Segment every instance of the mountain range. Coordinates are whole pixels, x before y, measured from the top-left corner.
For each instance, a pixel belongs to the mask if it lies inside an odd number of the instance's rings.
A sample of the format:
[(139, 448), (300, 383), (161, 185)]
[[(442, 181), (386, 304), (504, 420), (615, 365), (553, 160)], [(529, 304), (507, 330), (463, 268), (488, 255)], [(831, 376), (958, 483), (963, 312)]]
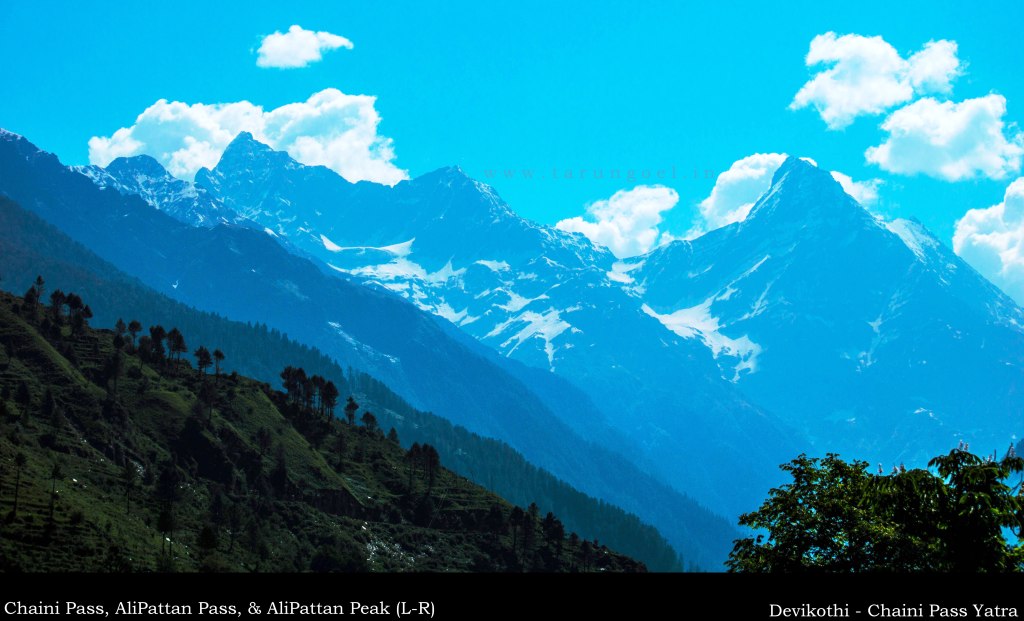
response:
[(918, 464), (964, 440), (981, 452), (1004, 451), (1021, 430), (1024, 381), (1024, 311), (915, 220), (881, 218), (866, 211), (827, 172), (800, 158), (789, 158), (775, 174), (770, 190), (755, 204), (746, 220), (711, 232), (695, 240), (674, 242), (628, 262), (628, 272), (647, 312), (677, 334), (702, 341), (714, 353), (724, 376), (731, 377), (748, 397), (807, 434), (816, 448), (883, 462), (886, 470), (902, 462)]
[[(457, 167), (443, 168), (392, 188), (367, 182), (352, 184), (327, 168), (305, 166), (242, 133), (229, 145), (215, 170), (198, 172), (195, 182), (231, 208), (341, 274), (395, 292), (425, 311), (447, 320), (507, 358), (567, 380), (588, 395), (599, 415), (565, 404), (556, 411), (579, 434), (625, 452), (666, 481), (723, 511), (737, 511), (761, 495), (774, 476), (770, 470), (740, 466), (727, 475), (724, 463), (779, 463), (798, 448), (791, 432), (721, 379), (713, 358), (701, 343), (676, 337), (646, 313), (614, 277), (615, 257), (583, 236), (520, 219), (490, 186), (472, 180)], [(540, 380), (536, 374), (525, 382), (534, 387)]]
[(90, 178), (61, 165), (55, 156), (41, 151), (22, 138), (9, 133), (0, 140), (0, 186), (4, 192), (110, 263), (161, 293), (191, 305), (241, 321), (259, 322), (289, 333), (292, 338), (317, 347), (339, 363), (380, 378), (412, 404), (434, 412), (481, 435), (503, 439), (532, 461), (583, 491), (634, 512), (659, 528), (690, 562), (719, 561), (735, 533), (692, 500), (652, 478), (618, 454), (585, 441), (559, 421), (559, 417), (518, 378), (539, 375), (538, 389), (553, 403), (569, 403), (582, 412), (590, 400), (565, 381), (548, 373), (538, 373), (496, 354), (447, 323), (421, 311), (390, 292), (354, 282), (285, 250), (276, 238), (252, 227), (222, 224), (209, 228), (190, 226), (119, 190), (97, 188)]
[[(325, 167), (306, 166), (242, 133), (229, 145), (215, 168), (199, 170), (193, 183), (173, 178), (151, 157), (120, 158), (108, 167), (68, 167), (15, 134), (0, 133), (0, 190), (132, 276), (176, 300), (241, 321), (265, 323), (345, 364), (378, 378), (411, 403), (483, 435), (507, 441), (528, 458), (581, 489), (640, 514), (678, 543), (670, 517), (647, 501), (685, 493), (725, 516), (751, 510), (780, 477), (775, 467), (801, 452), (834, 451), (889, 467), (918, 462), (963, 440), (985, 450), (1002, 449), (1021, 429), (1024, 312), (915, 220), (885, 219), (861, 207), (825, 170), (801, 158), (788, 157), (746, 219), (687, 241), (673, 241), (641, 256), (620, 260), (585, 237), (522, 219), (490, 188), (453, 166), (390, 186), (347, 180)], [(622, 478), (645, 484), (642, 494)], [(676, 492), (653, 491), (665, 483)]]

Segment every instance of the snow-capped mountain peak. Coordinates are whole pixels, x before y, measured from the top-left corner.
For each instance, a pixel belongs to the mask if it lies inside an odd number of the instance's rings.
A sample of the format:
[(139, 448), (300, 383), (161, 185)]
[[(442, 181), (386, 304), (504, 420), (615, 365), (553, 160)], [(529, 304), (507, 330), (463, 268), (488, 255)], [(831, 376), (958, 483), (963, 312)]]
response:
[[(793, 156), (777, 170), (770, 188), (757, 202), (746, 219), (687, 242), (674, 242), (637, 259), (643, 266), (628, 273), (648, 313), (673, 334), (705, 345), (714, 355), (724, 378), (734, 380), (750, 397), (817, 437), (830, 438), (830, 450), (846, 449), (880, 457), (912, 450), (917, 458), (944, 447), (941, 443), (957, 434), (1006, 439), (1024, 423), (1006, 415), (1007, 386), (1023, 386), (1024, 312), (959, 258), (917, 220), (887, 220), (871, 214), (846, 193), (827, 171)], [(964, 378), (970, 378), (972, 398), (963, 394)], [(978, 412), (981, 401), (997, 418)], [(918, 411), (930, 412), (926, 421), (913, 418)]]
[(240, 216), (203, 188), (173, 176), (155, 159), (148, 155), (115, 158), (106, 168), (95, 166), (79, 166), (72, 169), (88, 177), (99, 187), (113, 189), (124, 195), (137, 195), (152, 206), (183, 222), (195, 226), (211, 227), (220, 224), (234, 223), (247, 224)]
[(872, 217), (852, 196), (848, 195), (830, 173), (799, 157), (789, 156), (775, 173), (769, 190), (755, 203), (746, 219), (739, 224), (744, 227), (769, 227), (776, 231), (792, 230), (799, 231), (818, 226), (832, 226), (849, 227), (868, 223)]

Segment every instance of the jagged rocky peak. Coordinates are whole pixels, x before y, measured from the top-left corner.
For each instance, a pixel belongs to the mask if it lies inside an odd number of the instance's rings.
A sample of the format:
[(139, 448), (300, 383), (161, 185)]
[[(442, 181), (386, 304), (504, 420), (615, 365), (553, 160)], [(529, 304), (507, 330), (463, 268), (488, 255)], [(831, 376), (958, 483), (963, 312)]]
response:
[(116, 176), (121, 177), (141, 174), (153, 178), (161, 178), (170, 177), (170, 175), (164, 167), (154, 158), (148, 155), (143, 154), (135, 156), (116, 158), (104, 168), (110, 173)]
[(744, 223), (771, 221), (774, 226), (785, 225), (803, 227), (815, 222), (860, 221), (870, 223), (874, 219), (855, 199), (846, 193), (830, 172), (801, 157), (789, 156), (774, 174), (770, 188), (755, 204)]
[(261, 167), (269, 168), (276, 165), (281, 166), (294, 166), (299, 165), (285, 152), (275, 150), (266, 144), (259, 141), (249, 132), (243, 130), (227, 146), (213, 172), (226, 174), (246, 170), (251, 170)]
[(429, 182), (434, 183), (461, 182), (471, 181), (470, 178), (460, 166), (456, 165), (451, 165), (440, 168), (417, 177), (414, 182), (425, 183)]
[(23, 136), (0, 127), (0, 140), (11, 141), (15, 141), (20, 139), (24, 139)]

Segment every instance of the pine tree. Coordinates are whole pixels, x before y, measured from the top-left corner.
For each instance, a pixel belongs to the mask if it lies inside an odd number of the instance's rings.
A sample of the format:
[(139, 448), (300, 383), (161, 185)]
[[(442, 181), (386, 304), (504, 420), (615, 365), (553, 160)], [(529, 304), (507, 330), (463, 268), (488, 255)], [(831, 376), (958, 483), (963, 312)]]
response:
[(205, 375), (205, 370), (210, 367), (213, 363), (212, 357), (208, 349), (204, 346), (199, 346), (195, 351), (193, 355), (195, 356), (198, 371), (200, 376)]
[(132, 340), (132, 344), (133, 350), (136, 346), (136, 338), (138, 334), (142, 329), (142, 326), (140, 322), (136, 320), (131, 320), (129, 323), (127, 328)]
[[(165, 358), (165, 353), (164, 340), (167, 336), (166, 330), (160, 325), (156, 325), (149, 328), (150, 338), (149, 349), (154, 359), (159, 362)], [(141, 342), (140, 347), (141, 350)]]
[(418, 442), (414, 442), (406, 454), (406, 460), (409, 465), (409, 474), (408, 489), (411, 494), (413, 488), (413, 482), (417, 464), (419, 462), (421, 454), (421, 447)]
[(212, 354), (215, 366), (215, 377), (219, 385), (219, 380), (221, 368), (221, 363), (224, 361), (225, 357), (224, 353), (219, 349), (215, 349)]
[(354, 400), (352, 396), (349, 396), (347, 402), (345, 406), (345, 414), (349, 425), (355, 425), (355, 415), (359, 408), (358, 404)]
[(333, 381), (328, 380), (323, 386), (321, 390), (321, 398), (328, 422), (333, 416), (338, 398), (340, 395), (339, 391)]
[(45, 281), (41, 275), (37, 275), (33, 285), (36, 292), (36, 304), (38, 305), (45, 297)]
[(62, 325), (63, 315), (63, 307), (65, 303), (66, 297), (64, 293), (60, 289), (56, 289), (51, 293), (50, 298), (51, 306), (50, 311), (53, 322), (58, 326)]
[(174, 327), (167, 335), (169, 351), (176, 361), (180, 361), (181, 354), (187, 353), (188, 349), (184, 337), (178, 328)]

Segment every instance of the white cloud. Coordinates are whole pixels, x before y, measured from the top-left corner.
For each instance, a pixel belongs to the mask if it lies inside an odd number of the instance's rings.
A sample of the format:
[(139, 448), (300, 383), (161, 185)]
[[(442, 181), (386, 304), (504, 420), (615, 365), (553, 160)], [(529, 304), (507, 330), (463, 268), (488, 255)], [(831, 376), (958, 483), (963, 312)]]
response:
[(588, 206), (586, 217), (574, 217), (557, 222), (556, 228), (567, 231), (582, 233), (595, 243), (608, 247), (616, 257), (623, 258), (643, 254), (657, 245), (671, 241), (672, 236), (659, 230), (663, 213), (676, 205), (679, 197), (675, 190), (662, 186), (646, 186), (640, 185), (631, 190), (619, 190), (610, 199), (597, 201)]
[(1001, 179), (1019, 170), (1024, 147), (1024, 139), (1017, 131), (1009, 138), (1005, 135), (1003, 117), (1006, 111), (1006, 99), (999, 95), (991, 94), (984, 97), (957, 102), (941, 102), (931, 98), (921, 99), (892, 113), (881, 126), (889, 135), (882, 144), (868, 149), (865, 153), (867, 160), (890, 172), (909, 175), (921, 173), (949, 181), (954, 181), (984, 176), (994, 179)]
[(699, 211), (703, 221), (702, 230), (712, 230), (745, 219), (754, 203), (770, 186), (773, 175), (786, 158), (786, 154), (772, 153), (757, 153), (735, 161), (730, 168), (719, 175), (709, 196), (699, 204)]
[(790, 105), (790, 109), (800, 109), (812, 105), (830, 129), (840, 129), (849, 125), (858, 115), (879, 114), (918, 95), (932, 93), (949, 93), (952, 82), (961, 72), (961, 64), (957, 56), (957, 43), (944, 40), (928, 42), (922, 50), (905, 60), (895, 48), (879, 36), (869, 37), (853, 34), (838, 36), (831, 31), (813, 38), (805, 62), (807, 66), (830, 65), (803, 85)]
[(258, 67), (281, 68), (300, 68), (321, 60), (323, 52), (340, 48), (353, 49), (353, 43), (345, 37), (323, 31), (316, 32), (304, 29), (297, 25), (292, 25), (285, 34), (278, 31), (264, 37), (257, 51), (257, 63)]
[(119, 129), (108, 137), (92, 137), (89, 142), (90, 163), (104, 166), (117, 157), (147, 154), (157, 159), (175, 176), (191, 180), (198, 168), (215, 166), (227, 145), (240, 131), (249, 131), (258, 140), (287, 153), (303, 164), (327, 166), (351, 181), (368, 180), (391, 185), (408, 177), (407, 172), (393, 165), (395, 155), (392, 140), (377, 133), (381, 118), (375, 108), (376, 97), (363, 95), (347, 95), (336, 89), (326, 89), (312, 95), (307, 101), (288, 104), (268, 111), (247, 101), (217, 104), (191, 104), (161, 99), (140, 114), (132, 126)]
[(853, 197), (857, 202), (866, 207), (872, 205), (878, 201), (878, 189), (883, 183), (881, 179), (872, 179), (861, 182), (855, 181), (849, 176), (837, 171), (832, 171), (831, 174), (834, 179), (839, 182), (845, 192)]
[(1010, 184), (1005, 193), (1003, 202), (989, 208), (969, 210), (956, 224), (953, 242), (955, 252), (1019, 303), (1024, 303), (1024, 178), (1019, 178)]

